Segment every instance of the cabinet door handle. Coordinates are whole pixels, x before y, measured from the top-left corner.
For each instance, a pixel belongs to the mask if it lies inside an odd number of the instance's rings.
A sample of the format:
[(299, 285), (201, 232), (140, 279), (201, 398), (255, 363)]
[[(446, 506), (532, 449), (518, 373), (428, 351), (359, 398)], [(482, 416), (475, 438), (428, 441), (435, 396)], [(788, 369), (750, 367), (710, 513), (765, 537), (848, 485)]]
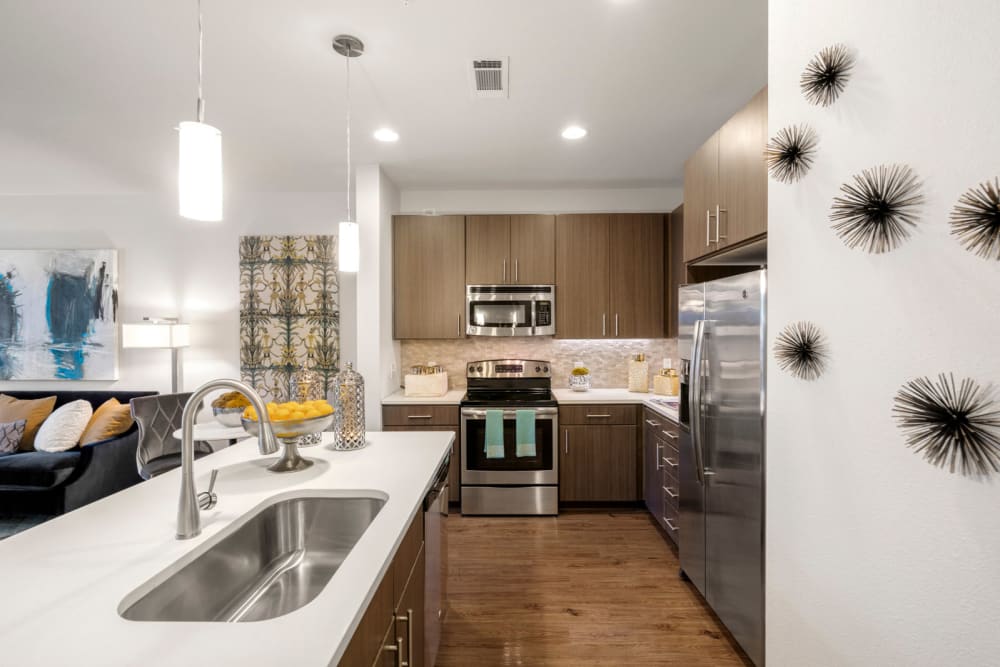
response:
[(617, 312), (615, 315), (615, 337), (619, 337), (619, 316)]
[(710, 223), (711, 217), (711, 213), (709, 209), (706, 209), (706, 219), (705, 217), (706, 225), (706, 247), (710, 246), (712, 241), (711, 236), (711, 227)]
[(660, 425), (659, 423), (649, 419), (646, 419), (645, 422), (652, 427), (657, 427)]
[(409, 415), (408, 414), (407, 419), (431, 419), (433, 415)]
[(721, 209), (717, 203), (716, 208), (716, 212), (715, 216), (716, 220), (716, 233), (715, 238), (713, 242), (718, 243), (723, 239), (728, 237), (720, 235), (721, 217), (721, 212), (729, 212), (725, 209)]
[(610, 418), (612, 414), (587, 414), (586, 417), (589, 418)]
[(662, 460), (668, 465), (673, 468), (677, 468), (678, 467), (678, 463), (676, 461), (669, 457), (664, 457)]
[(677, 494), (672, 491), (671, 487), (663, 487), (664, 492), (671, 498), (677, 498), (679, 494)]
[(409, 663), (402, 660), (402, 649), (403, 637), (397, 637), (395, 644), (384, 645), (381, 650), (394, 652), (396, 656), (396, 660), (395, 660), (397, 667), (409, 667)]
[(501, 282), (506, 284), (507, 268), (507, 262), (506, 258), (504, 258), (502, 264), (502, 278)]
[(414, 614), (413, 609), (407, 609), (406, 615), (395, 616), (395, 620), (407, 623), (407, 641), (406, 645), (408, 654), (408, 660), (400, 663), (405, 667), (414, 661), (412, 654), (414, 644), (413, 643), (413, 616)]
[(461, 314), (460, 312), (457, 316), (457, 334), (460, 338), (462, 334), (461, 323)]
[(662, 469), (661, 464), (661, 451), (662, 445), (657, 442), (656, 449), (656, 470), (659, 471)]
[(568, 454), (568, 438), (569, 432), (567, 428), (564, 432), (564, 454)]
[(674, 525), (672, 521), (668, 518), (664, 516), (664, 521), (667, 525), (672, 531), (676, 532), (678, 531), (678, 527)]
[(514, 279), (513, 281), (516, 285), (519, 281), (519, 260), (515, 258), (514, 269)]
[(606, 328), (606, 314), (602, 314), (602, 336), (606, 336), (607, 335)]
[(665, 430), (661, 430), (664, 436), (676, 441), (678, 439), (678, 435), (675, 434), (671, 432), (669, 432)]

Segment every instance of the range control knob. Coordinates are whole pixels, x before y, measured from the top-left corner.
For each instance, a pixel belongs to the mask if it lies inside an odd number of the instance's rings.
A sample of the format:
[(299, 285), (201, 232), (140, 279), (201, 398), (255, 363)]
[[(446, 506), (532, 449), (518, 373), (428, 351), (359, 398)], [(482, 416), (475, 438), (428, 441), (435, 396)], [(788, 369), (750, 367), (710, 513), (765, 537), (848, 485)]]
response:
[(478, 373), (483, 371), (483, 367), (484, 366), (480, 365), (477, 368)]
[(547, 366), (545, 366), (543, 370), (545, 371), (543, 372), (549, 372), (549, 367)]
[(541, 372), (541, 367), (536, 365), (535, 370), (536, 373)]

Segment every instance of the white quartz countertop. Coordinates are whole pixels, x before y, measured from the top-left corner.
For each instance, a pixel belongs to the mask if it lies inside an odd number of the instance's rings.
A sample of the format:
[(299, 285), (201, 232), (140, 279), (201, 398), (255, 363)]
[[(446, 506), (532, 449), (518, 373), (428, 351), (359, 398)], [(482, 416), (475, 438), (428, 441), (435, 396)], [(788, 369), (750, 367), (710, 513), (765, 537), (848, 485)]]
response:
[[(211, 469), (218, 468), (218, 506), (202, 514), (202, 534), (184, 542), (174, 538), (181, 471), (170, 472), (0, 542), (0, 582), (8, 620), (0, 625), (1, 663), (24, 666), (74, 665), (78, 667), (151, 665), (326, 666), (339, 660), (412, 518), (416, 516), (455, 435), (448, 432), (368, 433), (369, 446), (353, 452), (336, 452), (321, 445), (300, 449), (303, 456), (317, 461), (309, 470), (278, 475), (264, 469), (270, 459), (260, 457), (254, 438), (195, 461), (197, 489), (205, 490)], [(293, 612), (270, 620), (242, 623), (127, 621), (118, 615), (119, 604), (130, 593), (224, 531), (233, 522), (277, 496), (311, 493), (327, 496), (375, 495), (388, 500), (330, 581), (314, 600)]]
[(433, 397), (405, 396), (404, 391), (402, 389), (381, 400), (384, 405), (458, 405), (466, 393), (466, 389), (455, 389), (449, 390), (444, 396)]
[(623, 388), (593, 388), (584, 392), (579, 392), (566, 388), (553, 389), (553, 394), (560, 405), (589, 404), (640, 404), (675, 422), (679, 422), (677, 404), (665, 404), (667, 397), (661, 396), (651, 393), (631, 392)]

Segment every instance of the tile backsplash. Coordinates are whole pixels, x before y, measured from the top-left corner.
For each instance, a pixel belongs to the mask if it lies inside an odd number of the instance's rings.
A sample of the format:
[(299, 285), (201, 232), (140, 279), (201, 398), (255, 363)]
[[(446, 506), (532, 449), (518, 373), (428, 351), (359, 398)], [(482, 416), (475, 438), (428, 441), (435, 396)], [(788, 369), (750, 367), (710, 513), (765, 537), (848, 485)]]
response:
[(645, 353), (649, 363), (651, 374), (661, 367), (663, 358), (671, 358), (677, 368), (677, 339), (581, 340), (567, 340), (544, 337), (510, 338), (471, 337), (460, 340), (401, 340), (401, 357), (404, 374), (409, 367), (433, 361), (443, 366), (449, 375), (449, 387), (463, 389), (466, 385), (465, 369), (467, 362), (475, 360), (505, 358), (516, 358), (545, 360), (551, 363), (554, 388), (568, 387), (568, 378), (574, 362), (580, 361), (591, 370), (593, 388), (627, 387), (627, 362), (631, 355)]

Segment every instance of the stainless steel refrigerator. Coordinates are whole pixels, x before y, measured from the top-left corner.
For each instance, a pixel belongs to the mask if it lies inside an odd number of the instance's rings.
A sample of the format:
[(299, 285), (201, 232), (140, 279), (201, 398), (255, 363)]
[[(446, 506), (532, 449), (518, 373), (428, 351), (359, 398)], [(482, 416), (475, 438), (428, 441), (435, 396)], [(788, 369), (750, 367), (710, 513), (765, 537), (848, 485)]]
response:
[(679, 354), (681, 358), (680, 524), (679, 541), (681, 568), (756, 665), (764, 665), (764, 471), (766, 270), (760, 270), (709, 282), (682, 286), (679, 290)]

